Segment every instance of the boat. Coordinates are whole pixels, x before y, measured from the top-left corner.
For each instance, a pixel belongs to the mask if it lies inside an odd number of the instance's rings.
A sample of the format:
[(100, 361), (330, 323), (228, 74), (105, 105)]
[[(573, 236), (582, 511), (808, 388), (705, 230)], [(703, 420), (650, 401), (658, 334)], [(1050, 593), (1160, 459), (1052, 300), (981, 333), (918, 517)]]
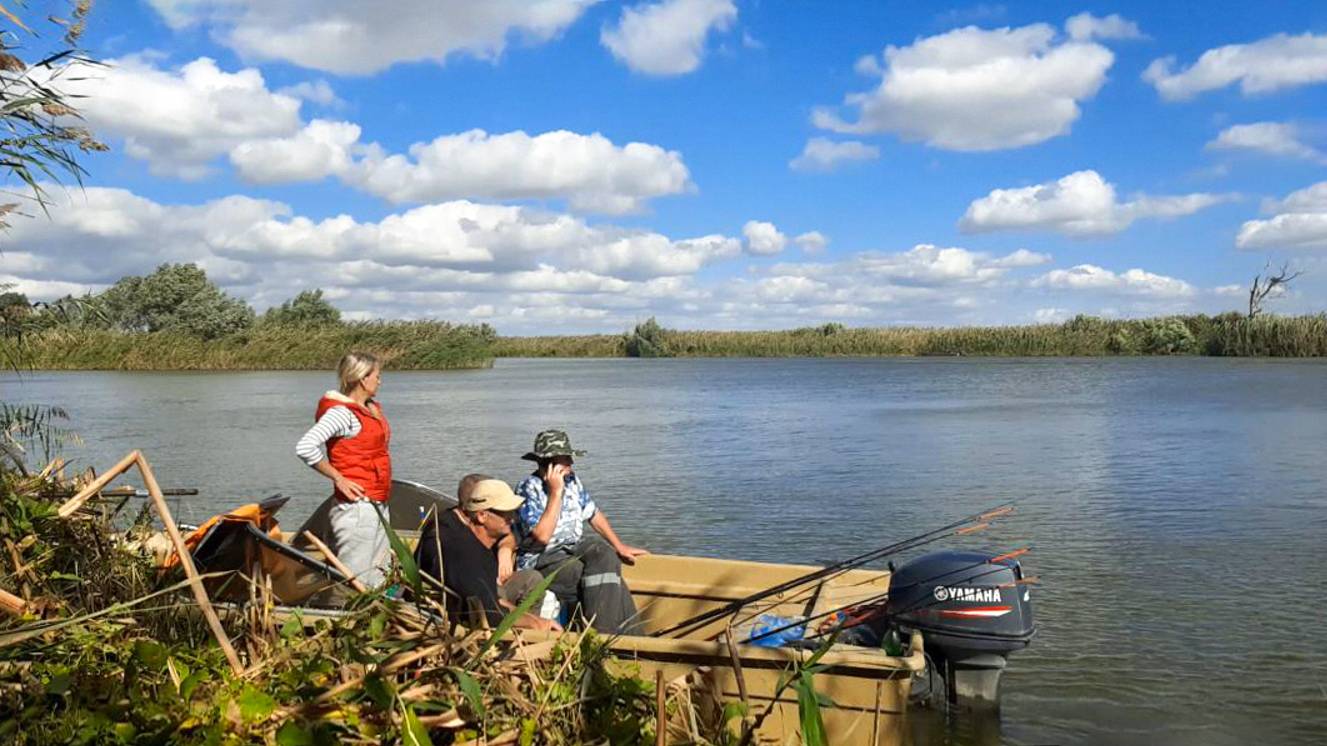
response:
[[(925, 556), (898, 569), (855, 568), (828, 573), (815, 566), (663, 554), (646, 555), (622, 570), (640, 613), (644, 634), (609, 637), (607, 643), (617, 665), (646, 678), (688, 688), (695, 703), (718, 719), (734, 711), (758, 722), (757, 743), (799, 743), (801, 728), (796, 691), (787, 685), (790, 674), (816, 656), (815, 691), (828, 704), (820, 711), (829, 743), (891, 746), (907, 742), (908, 718), (915, 682), (939, 673), (947, 680), (946, 699), (998, 703), (998, 680), (1009, 653), (1026, 646), (1035, 631), (1019, 562), (975, 553), (940, 552)], [(242, 515), (222, 516), (195, 531), (189, 547), (198, 570), (249, 572), (257, 564), (271, 580), (272, 596), (286, 610), (300, 609), (302, 619), (316, 619), (313, 609), (335, 607), (344, 595), (347, 579), (316, 547), (298, 546), (298, 533), (283, 533), (271, 517), (285, 502), (277, 497)], [(836, 640), (822, 651), (816, 639), (774, 648), (762, 643), (758, 623), (766, 619), (834, 620), (860, 604), (893, 611), (880, 617), (881, 630), (899, 633), (897, 650)], [(397, 481), (391, 498), (393, 522), (404, 537), (415, 538), (421, 515), (455, 506), (449, 497), (418, 483)], [(522, 655), (537, 656), (550, 652), (556, 633), (520, 630)], [(247, 601), (247, 582), (228, 587), (225, 578), (212, 578), (207, 591), (215, 601)], [(780, 584), (790, 588), (744, 607), (742, 602)], [(676, 637), (659, 635), (682, 625)], [(795, 582), (821, 573), (816, 582)]]

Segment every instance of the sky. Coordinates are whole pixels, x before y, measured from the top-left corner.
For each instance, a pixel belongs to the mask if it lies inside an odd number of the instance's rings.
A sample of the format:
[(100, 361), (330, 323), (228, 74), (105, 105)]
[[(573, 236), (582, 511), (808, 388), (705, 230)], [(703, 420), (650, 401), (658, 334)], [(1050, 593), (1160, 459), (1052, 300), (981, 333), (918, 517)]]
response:
[(1253, 276), (1285, 265), (1304, 274), (1268, 307), (1283, 314), (1327, 311), (1327, 2), (924, 3), (874, 2), (455, 0), (103, 0), (94, 6), (82, 46), (101, 65), (57, 80), (110, 151), (86, 155), (83, 187), (51, 185), (50, 215), (16, 219), (0, 241), (0, 279), (38, 300), (93, 291), (166, 262), (195, 262), (227, 292), (263, 309), (317, 287), (349, 318), (426, 318), (489, 323), (506, 335), (619, 332), (652, 315), (667, 327), (699, 329), (790, 328), (836, 322), (852, 326), (1055, 323), (1079, 314), (1126, 317), (1243, 310)]

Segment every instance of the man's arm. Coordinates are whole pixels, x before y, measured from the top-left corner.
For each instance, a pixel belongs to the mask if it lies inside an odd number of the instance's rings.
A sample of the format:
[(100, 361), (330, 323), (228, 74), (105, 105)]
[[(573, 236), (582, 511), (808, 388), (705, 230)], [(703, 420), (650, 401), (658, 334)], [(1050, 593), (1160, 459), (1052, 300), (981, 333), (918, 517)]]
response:
[(502, 586), (514, 572), (514, 567), (516, 547), (516, 540), (513, 534), (508, 534), (499, 540), (496, 553), (498, 566), (497, 583)]
[(641, 556), (649, 554), (648, 550), (635, 547), (623, 543), (617, 535), (601, 509), (596, 509), (594, 516), (590, 519), (589, 523), (614, 549), (622, 561), (628, 564), (634, 564), (635, 558)]

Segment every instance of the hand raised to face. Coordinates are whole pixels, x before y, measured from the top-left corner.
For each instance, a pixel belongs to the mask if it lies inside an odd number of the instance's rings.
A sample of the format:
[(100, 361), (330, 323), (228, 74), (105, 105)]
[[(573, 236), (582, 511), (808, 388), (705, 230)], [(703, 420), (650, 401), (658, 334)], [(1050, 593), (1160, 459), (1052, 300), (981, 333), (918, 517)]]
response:
[(564, 487), (566, 479), (571, 472), (570, 466), (564, 463), (552, 462), (545, 469), (542, 478), (548, 486), (550, 494), (556, 493), (560, 494)]

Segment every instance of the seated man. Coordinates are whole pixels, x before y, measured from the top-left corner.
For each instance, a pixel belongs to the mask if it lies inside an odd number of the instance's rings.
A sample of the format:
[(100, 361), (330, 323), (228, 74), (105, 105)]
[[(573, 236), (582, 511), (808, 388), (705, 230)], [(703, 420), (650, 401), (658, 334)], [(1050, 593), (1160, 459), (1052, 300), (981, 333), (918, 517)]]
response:
[[(536, 471), (519, 484), (516, 491), (524, 501), (518, 513), (516, 529), (519, 551), (517, 566), (522, 569), (535, 569), (543, 573), (558, 572), (550, 587), (565, 607), (574, 608), (578, 602), (582, 612), (596, 630), (610, 633), (637, 634), (641, 632), (636, 609), (629, 590), (621, 576), (621, 562), (634, 563), (635, 558), (649, 552), (623, 543), (571, 469), (574, 457), (584, 456), (584, 452), (572, 449), (567, 433), (557, 430), (548, 430), (537, 434), (533, 450), (521, 457), (538, 463)], [(597, 533), (586, 535), (583, 527), (586, 520)]]
[[(441, 579), (448, 592), (446, 600), (448, 613), (465, 618), (470, 599), (475, 599), (491, 625), (495, 625), (540, 583), (542, 575), (532, 570), (514, 573), (499, 585), (499, 547), (511, 533), (511, 523), (521, 502), (505, 482), (478, 474), (471, 474), (462, 479), (458, 489), (458, 506), (430, 518), (422, 533), (414, 555), (422, 573)], [(549, 630), (561, 629), (555, 622), (527, 613), (516, 623), (518, 627)]]

